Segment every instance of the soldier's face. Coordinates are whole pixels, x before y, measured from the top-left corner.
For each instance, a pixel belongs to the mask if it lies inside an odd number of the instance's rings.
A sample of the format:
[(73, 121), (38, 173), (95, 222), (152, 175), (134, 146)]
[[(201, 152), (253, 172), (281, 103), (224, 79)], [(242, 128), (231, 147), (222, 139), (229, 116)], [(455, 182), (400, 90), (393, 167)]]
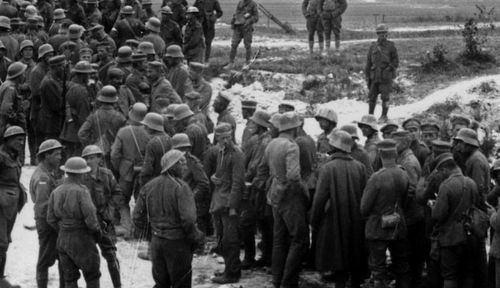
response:
[(98, 50), (98, 54), (101, 59), (107, 59), (105, 58), (109, 57), (109, 53), (107, 48), (106, 47), (100, 46), (99, 48), (98, 46), (97, 52)]
[(232, 135), (229, 133), (223, 133), (225, 134), (218, 135), (217, 138), (218, 142), (221, 146), (222, 147), (230, 147), (232, 144)]
[(123, 80), (121, 77), (114, 77), (110, 78), (110, 84), (115, 87), (119, 87), (122, 84)]
[(146, 77), (152, 82), (156, 81), (159, 78), (160, 74), (159, 69), (158, 69), (151, 67), (147, 67), (146, 72)]
[(53, 153), (46, 154), (45, 158), (47, 162), (51, 167), (55, 167), (56, 168), (60, 166), (60, 163), (62, 159), (62, 151), (61, 149), (57, 149), (52, 152)]
[(62, 78), (63, 74), (64, 74), (65, 68), (64, 64), (59, 64), (61, 65), (58, 65), (54, 67), (53, 68), (55, 73), (57, 77)]
[(19, 153), (24, 149), (24, 145), (25, 137), (24, 135), (18, 135), (8, 138), (6, 141), (6, 145), (11, 149)]
[(383, 41), (387, 39), (388, 34), (386, 33), (379, 33), (377, 34), (378, 38), (379, 41)]
[(422, 131), (422, 137), (421, 137), (424, 142), (430, 147), (432, 145), (432, 141), (437, 140), (438, 138), (438, 131), (432, 130), (426, 130)]
[(33, 48), (29, 47), (22, 49), (22, 55), (24, 59), (29, 59), (33, 58)]
[(420, 129), (416, 127), (409, 127), (406, 129), (409, 133), (410, 131), (410, 139), (413, 140), (419, 140), (420, 138)]
[(91, 62), (91, 55), (89, 54), (83, 54), (80, 56), (80, 60), (82, 61), (86, 61)]
[(385, 129), (382, 136), (383, 136), (384, 139), (392, 139), (392, 133), (397, 130), (397, 128), (393, 128), (391, 129)]
[(98, 167), (100, 164), (102, 160), (102, 157), (99, 155), (89, 155), (91, 156), (87, 156), (86, 159), (88, 166), (92, 169), (90, 170), (95, 171)]
[(183, 155), (182, 158), (171, 168), (177, 176), (182, 176), (187, 170), (187, 162), (185, 157)]
[(372, 133), (372, 129), (368, 127), (365, 127), (364, 125), (360, 127), (360, 129), (362, 132), (363, 136), (367, 137), (371, 135)]
[(330, 131), (333, 127), (332, 128), (333, 124), (331, 122), (325, 119), (321, 118), (319, 118), (318, 121), (320, 128), (324, 131)]

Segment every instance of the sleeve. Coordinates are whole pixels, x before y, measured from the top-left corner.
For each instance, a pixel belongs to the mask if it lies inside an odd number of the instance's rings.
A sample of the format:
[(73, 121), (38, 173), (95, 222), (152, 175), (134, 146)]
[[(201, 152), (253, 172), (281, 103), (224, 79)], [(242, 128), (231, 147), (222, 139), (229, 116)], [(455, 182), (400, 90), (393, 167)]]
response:
[(329, 197), (330, 191), (330, 177), (328, 169), (323, 168), (320, 171), (318, 178), (316, 189), (313, 200), (311, 210), (311, 225), (315, 230), (319, 225), (321, 220), (324, 216), (325, 205)]
[(147, 186), (140, 190), (141, 191), (138, 198), (133, 211), (132, 215), (132, 219), (135, 226), (139, 231), (142, 231), (146, 229), (148, 224), (147, 206), (146, 199), (146, 192)]
[(183, 183), (181, 186), (176, 189), (177, 206), (179, 210), (179, 215), (180, 221), (184, 231), (190, 240), (195, 240), (196, 236), (197, 229), (195, 224), (196, 222), (196, 208), (194, 198), (187, 184)]
[(196, 26), (191, 32), (189, 36), (184, 38), (185, 42), (186, 40), (188, 41), (184, 43), (184, 51), (185, 53), (190, 50), (196, 48), (204, 42), (202, 41), (203, 35), (203, 31), (201, 25), (196, 25)]
[(152, 179), (154, 174), (154, 160), (155, 162), (154, 156), (155, 158), (153, 151), (153, 143), (154, 139), (153, 139), (146, 145), (144, 161), (141, 171), (140, 176), (140, 181), (142, 185), (144, 185)]
[(299, 148), (297, 144), (293, 144), (295, 145), (289, 145), (286, 155), (286, 179), (289, 185), (295, 182), (300, 182), (301, 178), (300, 169), (300, 153)]
[(231, 191), (229, 197), (229, 207), (233, 209), (238, 209), (241, 199), (244, 187), (245, 187), (244, 182), (245, 170), (243, 160), (243, 156), (242, 152), (238, 151), (238, 152), (234, 153), (232, 159), (232, 180)]
[(92, 124), (92, 115), (91, 115), (87, 117), (87, 118), (80, 128), (78, 132), (78, 137), (83, 146), (86, 146), (92, 144), (92, 139), (95, 138), (92, 134), (93, 134)]
[(439, 190), (438, 196), (434, 206), (432, 209), (432, 219), (433, 219), (439, 222), (445, 220), (449, 213), (448, 196), (448, 192), (445, 185), (441, 185), (440, 189)]
[(58, 223), (59, 219), (57, 217), (54, 212), (54, 193), (52, 193), (49, 198), (47, 212), (47, 222), (54, 230), (59, 231), (59, 227)]
[(86, 224), (89, 230), (96, 232), (100, 230), (99, 222), (98, 221), (96, 212), (96, 208), (93, 203), (89, 191), (85, 188), (79, 193), (80, 201), (80, 208)]
[(111, 164), (115, 170), (116, 171), (118, 171), (120, 163), (120, 161), (122, 158), (122, 142), (121, 135), (124, 133), (120, 133), (124, 130), (119, 130), (111, 148), (111, 152), (110, 156)]
[(398, 53), (396, 48), (393, 43), (393, 46), (391, 50), (391, 64), (393, 67), (395, 69), (399, 67), (399, 58)]
[(361, 215), (366, 218), (367, 217), (371, 214), (373, 206), (374, 203), (379, 189), (377, 183), (377, 178), (376, 176), (372, 176), (368, 181), (361, 198), (360, 209)]
[(32, 197), (32, 201), (36, 204), (40, 204), (47, 203), (49, 199), (51, 193), (50, 180), (48, 177), (40, 177), (32, 187), (34, 188), (34, 191), (30, 191), (30, 193)]
[(269, 173), (268, 158), (268, 153), (265, 152), (264, 155), (258, 164), (257, 173), (253, 180), (252, 185), (254, 187), (262, 191), (265, 190), (266, 182), (269, 177)]
[(190, 168), (191, 171), (196, 185), (193, 190), (193, 192), (196, 198), (200, 197), (208, 193), (209, 189), (209, 180), (199, 160), (195, 159), (192, 164)]

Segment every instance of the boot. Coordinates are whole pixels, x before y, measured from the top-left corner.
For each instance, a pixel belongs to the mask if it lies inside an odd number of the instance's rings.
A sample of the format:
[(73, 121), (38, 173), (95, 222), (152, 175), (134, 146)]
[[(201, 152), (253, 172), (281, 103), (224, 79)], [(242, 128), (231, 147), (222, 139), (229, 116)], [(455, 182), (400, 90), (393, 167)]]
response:
[(37, 279), (37, 288), (47, 288), (48, 284), (48, 279)]
[(320, 42), (318, 43), (319, 49), (319, 53), (322, 57), (324, 54), (323, 55), (324, 51), (324, 42)]
[(235, 58), (237, 53), (237, 47), (231, 47), (230, 55), (229, 60), (229, 64), (224, 67), (224, 69), (230, 70), (233, 67)]
[(339, 50), (340, 46), (340, 37), (339, 35), (335, 35), (335, 46), (336, 50)]
[(108, 261), (108, 269), (114, 288), (120, 288), (121, 286), (120, 268), (118, 260), (115, 257), (114, 261)]
[(325, 47), (326, 53), (329, 53), (331, 41), (330, 39), (326, 39), (325, 42)]
[(208, 44), (207, 43), (205, 50), (205, 62), (207, 62), (208, 64), (209, 60), (211, 53), (211, 43), (210, 45)]
[(246, 64), (249, 65), (252, 57), (252, 50), (253, 49), (249, 48), (247, 49), (246, 50)]
[(369, 103), (369, 111), (368, 113), (372, 115), (373, 115), (375, 109), (376, 103), (370, 102)]
[(309, 47), (310, 55), (312, 56), (314, 53), (313, 49), (314, 45), (314, 41), (309, 41)]

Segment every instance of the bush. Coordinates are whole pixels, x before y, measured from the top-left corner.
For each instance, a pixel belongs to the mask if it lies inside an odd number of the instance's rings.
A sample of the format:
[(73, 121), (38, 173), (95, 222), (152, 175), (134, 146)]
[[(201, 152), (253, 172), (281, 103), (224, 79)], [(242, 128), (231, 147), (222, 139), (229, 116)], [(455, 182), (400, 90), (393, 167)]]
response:
[[(494, 7), (488, 10), (484, 5), (475, 5), (479, 12), (475, 14), (475, 18), (471, 18), (467, 20), (462, 31), (462, 34), (465, 45), (464, 51), (461, 53), (460, 57), (466, 63), (467, 61), (486, 62), (495, 62), (494, 56), (484, 50), (484, 47), (488, 40), (489, 33), (495, 29), (493, 22)], [(481, 28), (480, 25), (485, 23), (488, 24), (486, 28)]]

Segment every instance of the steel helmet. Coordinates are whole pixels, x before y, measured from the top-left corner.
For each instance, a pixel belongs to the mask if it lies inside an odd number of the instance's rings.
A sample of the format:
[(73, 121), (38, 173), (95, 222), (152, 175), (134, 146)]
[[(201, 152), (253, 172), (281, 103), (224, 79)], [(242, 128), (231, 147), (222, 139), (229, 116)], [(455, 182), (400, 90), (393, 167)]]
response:
[(267, 112), (260, 110), (256, 111), (249, 119), (250, 120), (256, 124), (263, 127), (268, 128), (269, 128), (271, 124), (270, 125), (269, 119), (270, 121), (270, 116)]
[(194, 6), (189, 6), (186, 12), (187, 13), (199, 13), (199, 9), (198, 8)]
[(322, 106), (321, 108), (320, 106), (315, 116), (316, 120), (320, 120), (317, 118), (322, 118), (327, 120), (331, 122), (337, 123), (338, 122), (338, 118), (337, 114), (333, 109), (326, 107)]
[(175, 108), (174, 113), (174, 120), (179, 121), (191, 116), (195, 114), (194, 113), (189, 107), (187, 104), (180, 104)]
[(161, 8), (161, 13), (164, 14), (173, 14), (173, 13), (170, 7), (168, 5)]
[(182, 52), (182, 48), (178, 45), (176, 45), (175, 44), (167, 47), (165, 56), (167, 57), (178, 58), (183, 58), (184, 56)]
[(144, 103), (138, 102), (133, 105), (128, 114), (129, 118), (130, 119), (134, 121), (139, 122), (143, 121), (145, 116), (147, 113), (147, 107)]
[(18, 126), (11, 126), (7, 128), (4, 133), (3, 136), (4, 139), (8, 139), (7, 138), (19, 135), (26, 135), (24, 129)]
[(23, 40), (20, 45), (19, 51), (21, 51), (26, 48), (29, 47), (33, 48), (34, 46), (32, 41), (30, 40)]
[(469, 128), (463, 128), (458, 131), (458, 132), (454, 140), (460, 140), (467, 144), (468, 144), (475, 147), (479, 147), (479, 142), (477, 134), (475, 131)]
[(81, 157), (71, 157), (66, 161), (64, 165), (60, 167), (61, 170), (66, 172), (67, 173), (79, 174), (83, 174), (87, 173), (91, 171), (91, 169), (87, 164), (86, 160)]
[(165, 153), (161, 159), (162, 174), (166, 172), (180, 160), (185, 154), (185, 152), (182, 152), (176, 149), (172, 149)]
[(358, 123), (358, 127), (362, 128), (361, 127), (361, 125), (364, 125), (369, 127), (375, 131), (378, 131), (377, 124), (377, 120), (375, 116), (370, 114), (362, 116), (361, 122), (360, 120)]
[(124, 15), (132, 15), (134, 14), (134, 10), (132, 6), (131, 6), (128, 5), (123, 7), (120, 13)]
[(176, 133), (172, 138), (172, 148), (175, 149), (187, 147), (192, 147), (192, 145), (189, 138), (187, 134), (183, 133)]
[(8, 68), (6, 80), (14, 79), (20, 76), (26, 71), (27, 67), (27, 65), (23, 63), (19, 62), (13, 62)]
[(286, 112), (280, 115), (282, 116), (279, 119), (279, 130), (280, 132), (300, 127), (302, 123), (300, 118), (296, 112)]
[(355, 125), (351, 124), (347, 124), (340, 127), (340, 130), (344, 131), (351, 135), (351, 137), (355, 139), (359, 139), (357, 127)]
[(145, 27), (150, 30), (154, 32), (155, 32), (159, 33), (160, 31), (161, 23), (159, 19), (155, 17), (151, 17), (146, 23)]
[(100, 102), (107, 103), (115, 103), (118, 101), (117, 92), (116, 88), (114, 86), (110, 85), (106, 85), (101, 89), (98, 98), (97, 96), (97, 100)]
[(163, 118), (160, 114), (152, 112), (148, 113), (147, 113), (144, 119), (141, 123), (151, 129), (156, 131), (163, 132), (164, 132), (163, 119)]
[(377, 25), (376, 30), (377, 35), (379, 33), (388, 33), (388, 29), (387, 25), (382, 23), (382, 24)]
[(47, 54), (54, 51), (53, 47), (49, 44), (42, 44), (38, 49), (38, 58), (39, 60)]
[(350, 153), (353, 143), (352, 136), (348, 133), (345, 131), (339, 129), (335, 129), (328, 135), (329, 143), (330, 145), (336, 148), (345, 152)]
[(102, 150), (99, 146), (95, 145), (89, 145), (85, 147), (82, 152), (82, 157), (86, 157), (92, 155), (97, 155), (95, 154), (102, 155), (103, 155), (103, 151)]
[(46, 152), (51, 151), (57, 149), (62, 149), (63, 147), (60, 142), (54, 139), (50, 139), (46, 140), (40, 144), (37, 155), (38, 156)]

